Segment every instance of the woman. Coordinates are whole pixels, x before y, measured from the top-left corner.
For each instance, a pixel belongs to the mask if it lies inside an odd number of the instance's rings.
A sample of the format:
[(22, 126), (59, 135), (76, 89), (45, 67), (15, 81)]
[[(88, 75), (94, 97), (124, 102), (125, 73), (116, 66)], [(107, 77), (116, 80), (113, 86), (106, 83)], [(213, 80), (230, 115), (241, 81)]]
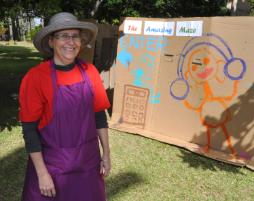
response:
[[(78, 21), (76, 17), (69, 13), (62, 12), (55, 15), (50, 19), (49, 25), (43, 28), (38, 32), (33, 41), (36, 48), (51, 59), (44, 61), (30, 70), (22, 80), (19, 99), (20, 103), (20, 119), (22, 125), (25, 143), (29, 156), (27, 171), (22, 198), (23, 201), (46, 201), (50, 200), (59, 201), (106, 201), (103, 177), (108, 175), (111, 167), (106, 116), (104, 110), (110, 106), (108, 99), (98, 72), (92, 64), (81, 61), (77, 57), (83, 47), (95, 40), (97, 32), (97, 27), (91, 23)], [(100, 154), (99, 141), (102, 147), (102, 157)]]

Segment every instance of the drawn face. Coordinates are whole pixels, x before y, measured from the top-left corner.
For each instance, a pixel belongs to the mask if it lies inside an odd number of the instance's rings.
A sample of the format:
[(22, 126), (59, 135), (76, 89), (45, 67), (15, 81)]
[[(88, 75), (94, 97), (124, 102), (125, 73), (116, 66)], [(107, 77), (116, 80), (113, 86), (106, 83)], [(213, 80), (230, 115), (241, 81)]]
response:
[(217, 73), (218, 65), (216, 59), (212, 53), (205, 49), (199, 49), (192, 52), (188, 62), (188, 71), (195, 82), (200, 83), (202, 83), (208, 80), (213, 78), (216, 74)]

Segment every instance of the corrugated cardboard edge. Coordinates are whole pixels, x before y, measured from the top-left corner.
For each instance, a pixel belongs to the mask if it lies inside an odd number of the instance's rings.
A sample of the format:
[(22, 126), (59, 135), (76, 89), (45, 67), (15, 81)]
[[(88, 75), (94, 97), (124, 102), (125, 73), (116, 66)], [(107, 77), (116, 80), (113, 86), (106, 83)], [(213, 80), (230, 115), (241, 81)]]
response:
[(130, 125), (127, 127), (120, 123), (116, 123), (111, 121), (109, 121), (109, 128), (112, 129), (120, 131), (143, 136), (152, 139), (162, 142), (163, 142), (183, 148), (200, 155), (209, 158), (219, 161), (238, 166), (242, 167), (246, 167), (249, 169), (254, 171), (254, 160), (248, 161), (244, 159), (233, 158), (232, 155), (224, 153), (219, 151), (213, 150), (211, 149), (208, 154), (202, 151), (202, 147), (196, 144), (184, 141), (171, 137), (163, 135), (158, 133), (140, 129), (133, 127)]

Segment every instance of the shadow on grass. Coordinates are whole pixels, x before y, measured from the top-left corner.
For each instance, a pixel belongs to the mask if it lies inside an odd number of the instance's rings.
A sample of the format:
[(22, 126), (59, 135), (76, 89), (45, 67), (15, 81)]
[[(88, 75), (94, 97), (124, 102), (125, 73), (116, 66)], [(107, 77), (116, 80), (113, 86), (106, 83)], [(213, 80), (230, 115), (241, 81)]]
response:
[(24, 148), (21, 148), (17, 149), (6, 157), (0, 160), (0, 201), (19, 201), (21, 196), (23, 185), (25, 172), (27, 157), (27, 155)]
[(9, 131), (14, 126), (18, 125), (18, 95), (19, 87), (21, 80), (27, 71), (33, 66), (39, 63), (42, 59), (39, 53), (28, 47), (14, 46), (8, 46), (0, 45), (0, 112), (1, 110), (0, 117), (0, 131), (4, 130), (6, 127)]
[(240, 174), (244, 174), (240, 171), (240, 167), (231, 165), (224, 162), (222, 162), (203, 156), (197, 154), (183, 149), (180, 149), (181, 155), (178, 157), (183, 159), (181, 160), (185, 163), (189, 164), (189, 167), (198, 169), (199, 168), (203, 170), (218, 171), (222, 171)]
[(144, 182), (144, 180), (141, 176), (134, 172), (125, 172), (108, 178), (106, 182), (107, 196), (109, 199), (110, 200), (117, 196), (119, 193), (124, 192), (129, 190), (129, 188), (134, 186), (139, 185)]

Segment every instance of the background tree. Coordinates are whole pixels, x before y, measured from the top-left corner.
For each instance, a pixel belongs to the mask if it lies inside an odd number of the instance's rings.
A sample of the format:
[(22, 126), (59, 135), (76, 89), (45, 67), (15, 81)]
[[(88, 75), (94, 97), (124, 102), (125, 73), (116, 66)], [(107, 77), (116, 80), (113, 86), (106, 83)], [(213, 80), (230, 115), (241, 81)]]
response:
[(187, 0), (189, 1), (183, 0), (149, 0), (145, 1), (135, 0), (127, 1), (129, 0), (109, 0), (107, 1), (103, 1), (95, 16), (99, 21), (112, 23), (116, 19), (120, 19), (120, 17), (132, 16), (135, 17), (159, 17), (163, 18), (182, 17), (188, 17), (201, 16), (199, 17), (208, 16), (214, 16), (229, 15), (230, 13), (226, 7), (227, 3), (227, 0)]
[[(50, 16), (60, 11), (65, 11), (73, 13), (82, 19), (87, 19), (91, 18), (96, 19), (99, 23), (120, 24), (120, 18), (129, 16), (136, 17), (143, 17), (166, 18), (178, 17), (211, 16), (229, 15), (230, 11), (226, 7), (228, 0), (154, 0), (145, 0), (147, 1), (136, 0), (60, 0), (0, 0), (0, 21), (3, 21), (7, 22), (11, 20), (13, 27), (14, 39), (19, 39), (20, 31), (19, 18), (26, 18), (30, 23), (32, 18), (37, 17), (42, 18), (47, 25)], [(253, 2), (254, 0), (248, 0)]]
[(248, 0), (248, 2), (250, 6), (250, 15), (253, 16), (254, 16), (254, 0)]
[(227, 0), (187, 0), (148, 0), (144, 1), (136, 0), (64, 0), (50, 0), (52, 1), (44, 0), (0, 0), (1, 9), (0, 18), (1, 19), (5, 18), (11, 15), (11, 10), (20, 11), (30, 17), (36, 16), (47, 20), (54, 13), (61, 11), (66, 11), (74, 13), (80, 17), (85, 18), (89, 18), (93, 17), (101, 21), (110, 23), (116, 19), (120, 19), (120, 17), (130, 16), (139, 17), (162, 17), (166, 18), (171, 17), (181, 17), (204, 16), (209, 16), (228, 15), (229, 13), (226, 8)]

